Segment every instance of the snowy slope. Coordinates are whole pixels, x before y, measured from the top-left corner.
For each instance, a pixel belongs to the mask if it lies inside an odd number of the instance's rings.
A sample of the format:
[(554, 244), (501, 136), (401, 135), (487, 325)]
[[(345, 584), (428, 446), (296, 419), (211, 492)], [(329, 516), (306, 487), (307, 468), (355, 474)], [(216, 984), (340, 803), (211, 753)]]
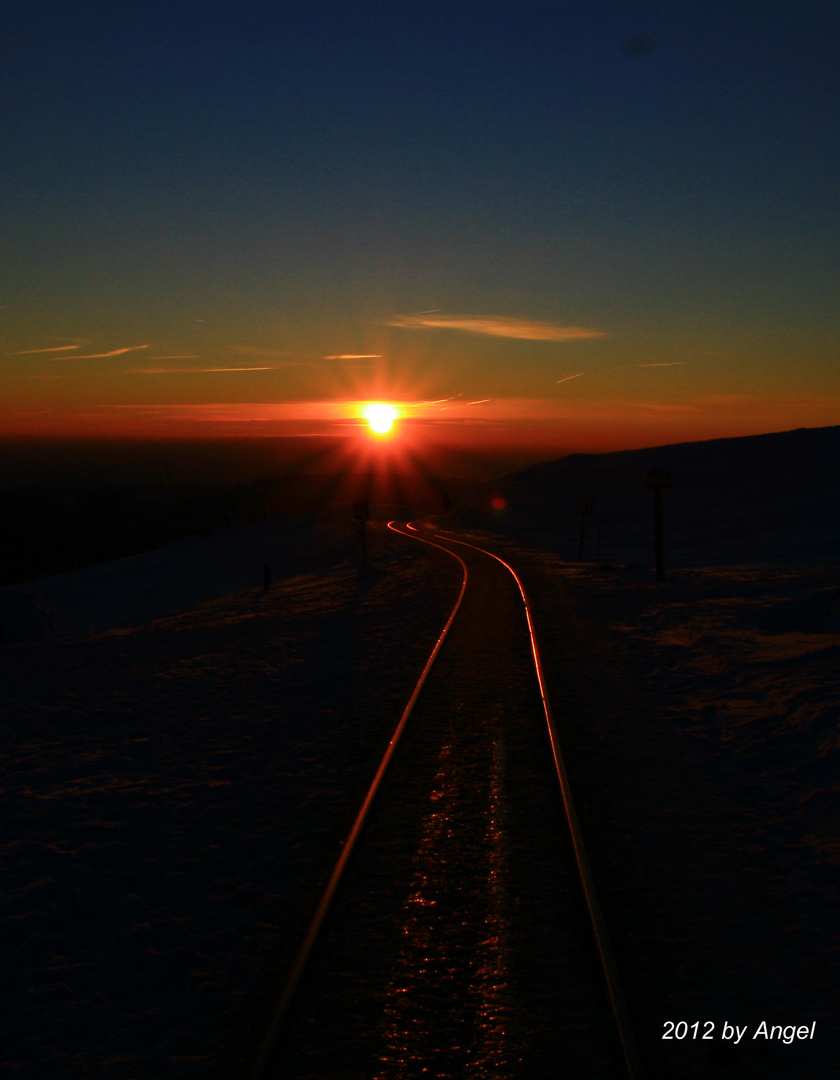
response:
[(206, 536), (191, 535), (157, 550), (88, 567), (36, 581), (0, 589), (0, 614), (8, 595), (29, 597), (54, 614), (51, 638), (64, 638), (95, 630), (100, 631), (140, 625), (230, 593), (262, 586), (264, 564), (270, 565), (275, 580), (296, 571), (311, 570), (340, 553), (348, 553), (353, 542), (350, 522), (332, 521), (313, 514), (295, 518), (238, 526)]
[[(721, 565), (745, 562), (808, 562), (840, 559), (840, 426), (682, 444), (603, 454), (572, 455), (526, 469), (476, 487), (459, 507), (456, 520), (467, 526), (498, 531), (545, 546), (569, 560), (577, 560), (580, 520), (575, 514), (578, 496), (594, 497), (594, 516), (588, 520), (584, 561), (595, 560), (597, 519), (602, 518), (601, 561), (653, 564), (653, 494), (644, 487), (645, 473), (656, 468), (668, 471), (673, 486), (663, 494), (667, 563), (674, 566)], [(500, 495), (508, 505), (502, 510), (493, 510), (490, 499)]]

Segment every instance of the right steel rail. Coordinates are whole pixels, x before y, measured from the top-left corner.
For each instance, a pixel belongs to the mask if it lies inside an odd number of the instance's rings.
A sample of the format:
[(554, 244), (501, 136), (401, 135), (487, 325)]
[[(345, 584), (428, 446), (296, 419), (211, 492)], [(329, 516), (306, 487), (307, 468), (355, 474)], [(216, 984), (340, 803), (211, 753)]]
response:
[(630, 1080), (644, 1080), (644, 1075), (628, 1010), (585, 847), (565, 765), (562, 755), (556, 723), (549, 699), (530, 605), (522, 581), (513, 567), (497, 555), (476, 545), (435, 533), (436, 539), (441, 539), (480, 551), (501, 563), (512, 575), (520, 591), (526, 614), (533, 657), (557, 775), (561, 791), (579, 874), (599, 954)]

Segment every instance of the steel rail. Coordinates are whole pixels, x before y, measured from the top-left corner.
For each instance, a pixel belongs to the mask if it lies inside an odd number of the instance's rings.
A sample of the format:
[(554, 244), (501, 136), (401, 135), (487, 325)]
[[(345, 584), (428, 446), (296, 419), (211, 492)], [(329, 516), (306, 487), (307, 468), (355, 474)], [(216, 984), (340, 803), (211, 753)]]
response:
[[(334, 897), (398, 744), (424, 685), (457, 614), (465, 593), (468, 579), (468, 571), (465, 561), (446, 548), (429, 540), (424, 541), (458, 559), (463, 569), (463, 580), (458, 598), (418, 680), (385, 752), (352, 827), (297, 953), (253, 1067), (248, 1080), (261, 1080), (306, 967)], [(387, 526), (392, 529), (393, 521)]]
[(545, 676), (537, 641), (536, 631), (531, 609), (522, 581), (513, 567), (499, 556), (476, 545), (435, 533), (435, 537), (479, 551), (501, 563), (512, 575), (519, 589), (525, 608), (533, 658), (557, 775), (561, 791), (579, 874), (621, 1044), (626, 1067), (630, 1080), (644, 1080), (644, 1075), (628, 1010), (585, 847), (565, 765), (562, 755), (556, 723), (547, 692)]

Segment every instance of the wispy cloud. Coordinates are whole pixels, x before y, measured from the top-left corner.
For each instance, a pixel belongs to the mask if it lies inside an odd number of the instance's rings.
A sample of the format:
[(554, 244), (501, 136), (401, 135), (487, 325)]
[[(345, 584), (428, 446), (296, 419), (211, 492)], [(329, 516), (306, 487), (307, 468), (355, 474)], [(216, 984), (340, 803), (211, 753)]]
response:
[(466, 405), (473, 405), (487, 403), (492, 399), (480, 399), (472, 401), (465, 402)]
[(582, 372), (567, 376), (560, 380), (556, 380), (556, 384), (559, 384), (581, 376), (585, 372)]
[(158, 355), (149, 357), (148, 359), (153, 360), (191, 359), (200, 358), (201, 354), (169, 354), (165, 355)]
[(126, 372), (132, 374), (153, 374), (176, 373), (188, 373), (195, 374), (199, 373), (232, 372), (271, 371), (277, 369), (272, 365), (267, 366), (241, 367), (188, 368), (170, 369), (162, 368), (154, 369), (150, 368), (136, 369)]
[(552, 323), (495, 316), (469, 316), (420, 313), (412, 315), (397, 315), (388, 320), (388, 325), (410, 329), (453, 329), (472, 333), (518, 339), (556, 341), (603, 337), (605, 332), (593, 329), (570, 326), (559, 326)]
[(125, 354), (131, 351), (136, 351), (149, 348), (150, 344), (136, 346), (126, 347), (99, 354), (95, 354), (77, 355), (72, 358), (77, 359), (106, 358)]
[(325, 356), (321, 359), (328, 360), (356, 360), (380, 358), (382, 354), (338, 354)]
[(62, 352), (77, 349), (81, 346), (76, 344), (74, 345), (69, 345), (47, 348), (26, 350), (10, 354), (15, 356), (36, 354), (41, 353)]
[(115, 404), (90, 410), (90, 414), (107, 412), (203, 421), (244, 421), (321, 420), (346, 420), (359, 418), (361, 402), (335, 401), (324, 400), (277, 403), (199, 403), (146, 405), (142, 404)]
[(686, 362), (681, 361), (675, 362), (656, 362), (640, 364), (624, 364), (618, 365), (612, 370), (635, 370), (645, 368), (657, 368), (673, 366), (685, 366)]
[(463, 394), (459, 394), (439, 399), (427, 400), (429, 399), (422, 399), (414, 404), (418, 406), (431, 405), (438, 405), (447, 402), (454, 401), (463, 396)]

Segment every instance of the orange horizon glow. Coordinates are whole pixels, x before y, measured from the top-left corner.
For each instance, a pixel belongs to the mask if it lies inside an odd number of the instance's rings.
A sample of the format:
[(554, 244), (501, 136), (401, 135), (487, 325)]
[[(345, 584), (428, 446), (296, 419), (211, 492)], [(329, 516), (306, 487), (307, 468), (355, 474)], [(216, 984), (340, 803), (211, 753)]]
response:
[[(434, 401), (405, 398), (373, 401), (364, 398), (278, 402), (101, 404), (73, 407), (0, 411), (0, 439), (40, 438), (153, 439), (189, 439), (313, 435), (337, 436), (366, 435), (378, 443), (435, 441), (467, 447), (523, 447), (553, 455), (563, 452), (606, 452), (673, 443), (778, 432), (804, 427), (822, 427), (840, 424), (840, 398), (802, 396), (795, 400), (741, 395), (692, 396), (677, 404), (658, 400), (638, 402), (591, 398), (553, 402), (523, 398), (500, 398), (470, 402), (449, 398)], [(399, 422), (399, 440), (394, 429), (378, 434), (369, 423), (364, 411), (373, 405), (391, 405)]]

